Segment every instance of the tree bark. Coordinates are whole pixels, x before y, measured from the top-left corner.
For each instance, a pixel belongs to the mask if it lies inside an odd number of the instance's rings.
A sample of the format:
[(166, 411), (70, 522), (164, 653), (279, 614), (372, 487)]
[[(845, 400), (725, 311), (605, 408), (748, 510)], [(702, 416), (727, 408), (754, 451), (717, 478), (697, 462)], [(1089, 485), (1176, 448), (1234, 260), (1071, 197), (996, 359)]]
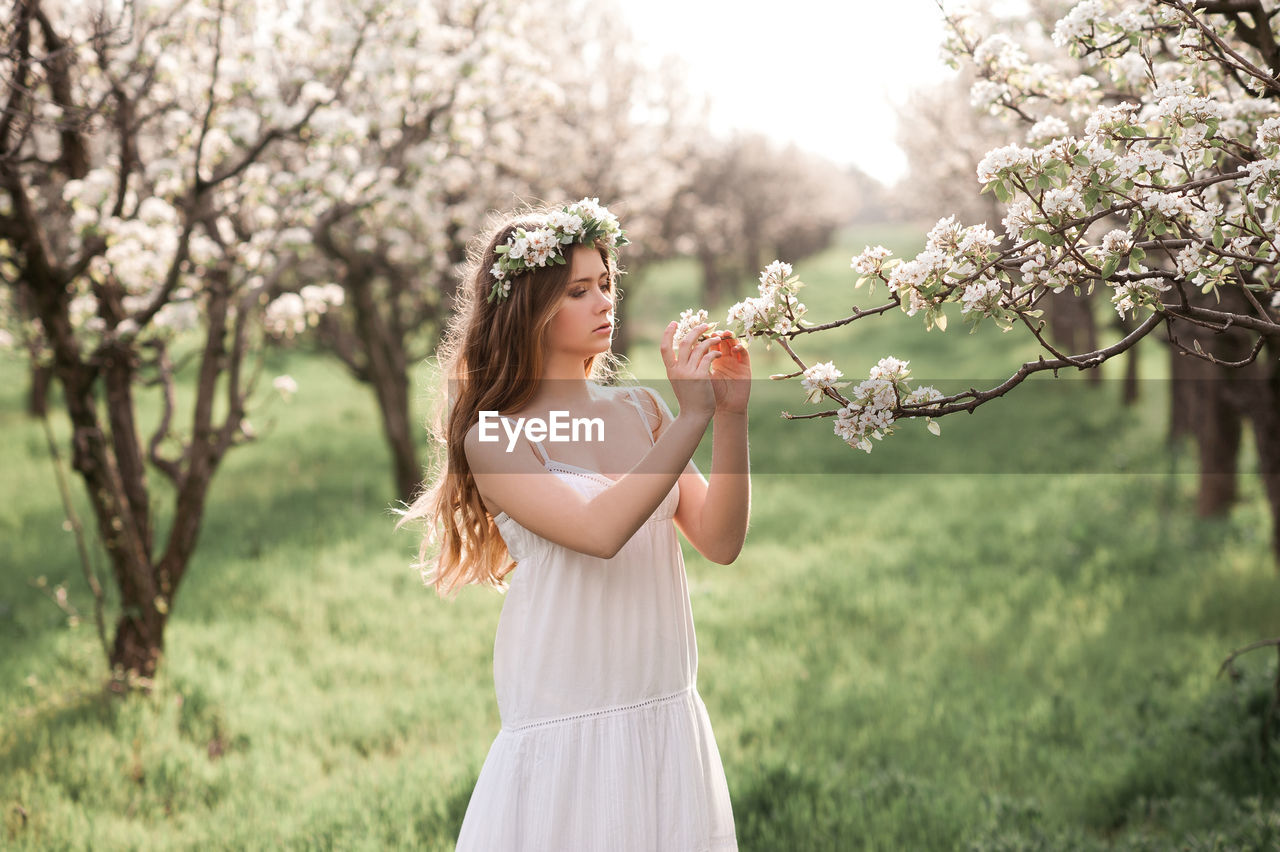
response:
[(48, 415), (48, 396), (53, 375), (52, 368), (33, 364), (29, 372), (28, 413), (34, 418), (42, 418)]
[(1169, 427), (1167, 441), (1172, 448), (1183, 436), (1195, 436), (1194, 417), (1196, 398), (1195, 382), (1193, 378), (1193, 359), (1170, 348), (1170, 359)]
[(1199, 371), (1201, 378), (1198, 382), (1195, 415), (1196, 436), (1199, 449), (1199, 487), (1197, 499), (1197, 513), (1202, 517), (1225, 515), (1234, 503), (1237, 492), (1237, 464), (1242, 432), (1242, 422), (1240, 414), (1230, 398), (1226, 385), (1231, 379), (1219, 373), (1220, 368), (1201, 362), (1207, 368)]
[(1132, 406), (1137, 402), (1139, 395), (1139, 347), (1134, 346), (1125, 356), (1125, 375), (1123, 381), (1121, 399), (1123, 405)]
[(379, 406), (383, 431), (392, 455), (393, 476), (398, 498), (410, 503), (422, 483), (423, 471), (419, 468), (410, 414), (408, 377), (405, 373), (385, 374), (375, 371), (373, 378), (373, 387)]
[(1267, 342), (1258, 360), (1246, 368), (1251, 376), (1244, 386), (1240, 401), (1252, 423), (1260, 475), (1269, 505), (1272, 527), (1272, 549), (1276, 567), (1280, 570), (1280, 340), (1272, 339)]
[[(1070, 353), (1089, 352), (1098, 349), (1098, 333), (1091, 306), (1091, 297), (1084, 294), (1078, 296), (1067, 289), (1060, 293), (1050, 293), (1047, 302), (1047, 315), (1051, 337), (1060, 348)], [(1102, 376), (1099, 370), (1086, 370), (1086, 380), (1095, 384), (1101, 381)]]
[(117, 622), (109, 662), (117, 676), (116, 689), (122, 689), (125, 685), (119, 676), (125, 673), (147, 679), (154, 678), (163, 654), (164, 632), (167, 621), (167, 615), (158, 611), (154, 605), (141, 605), (128, 606)]
[[(1226, 514), (1234, 503), (1237, 492), (1237, 468), (1244, 416), (1257, 413), (1250, 388), (1257, 385), (1258, 369), (1262, 367), (1257, 361), (1245, 367), (1229, 367), (1172, 348), (1174, 362), (1170, 373), (1176, 378), (1173, 396), (1176, 406), (1186, 407), (1180, 416), (1175, 406), (1171, 432), (1178, 416), (1184, 417), (1197, 441), (1200, 475), (1196, 511), (1202, 518)], [(1242, 361), (1252, 349), (1252, 335), (1236, 327), (1220, 333), (1189, 323), (1172, 320), (1169, 329), (1179, 344), (1188, 349), (1197, 348), (1222, 361)], [(1190, 302), (1246, 314), (1252, 309), (1239, 290), (1224, 288), (1217, 297), (1196, 293)]]
[(724, 291), (724, 283), (718, 254), (702, 248), (699, 252), (699, 260), (702, 272), (701, 291), (701, 303), (705, 305), (715, 305)]
[[(394, 322), (382, 315), (374, 290), (374, 270), (363, 264), (354, 264), (344, 281), (354, 309), (357, 338), (364, 351), (367, 376), (378, 402), (384, 434), (391, 452), (393, 478), (398, 498), (406, 502), (411, 501), (422, 481), (422, 472), (418, 464), (410, 413), (408, 368), (404, 330), (397, 328)], [(391, 298), (386, 308), (394, 312), (396, 300)]]

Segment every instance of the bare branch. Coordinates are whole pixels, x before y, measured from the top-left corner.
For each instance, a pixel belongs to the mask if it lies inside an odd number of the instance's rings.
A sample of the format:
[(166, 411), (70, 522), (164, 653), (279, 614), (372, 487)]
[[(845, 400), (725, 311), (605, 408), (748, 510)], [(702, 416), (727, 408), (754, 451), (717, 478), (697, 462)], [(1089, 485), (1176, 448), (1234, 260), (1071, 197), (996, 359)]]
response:
[(1230, 57), (1236, 66), (1264, 84), (1272, 93), (1280, 93), (1280, 80), (1253, 64), (1230, 46), (1200, 19), (1183, 0), (1161, 0), (1166, 4), (1178, 9), (1200, 32), (1203, 37), (1217, 48), (1223, 54), (1219, 58), (1225, 61), (1225, 57)]
[(1235, 659), (1244, 654), (1261, 648), (1274, 646), (1280, 648), (1280, 638), (1272, 638), (1270, 639), (1260, 640), (1238, 649), (1231, 652), (1221, 665), (1218, 672), (1219, 677), (1225, 672), (1230, 672), (1233, 677), (1238, 676), (1233, 664)]
[(23, 112), (22, 105), (27, 99), (30, 77), (31, 54), (30, 43), (31, 38), (29, 21), (33, 13), (32, 4), (19, 2), (17, 18), (13, 24), (17, 34), (14, 47), (16, 72), (16, 76), (10, 85), (10, 90), (3, 115), (0, 119), (0, 160), (14, 156), (21, 145), (11, 144), (10, 137), (16, 117)]
[[(328, 102), (317, 101), (311, 105), (300, 119), (288, 128), (271, 128), (255, 143), (239, 162), (224, 171), (206, 180), (199, 175), (199, 159), (197, 159), (195, 186), (198, 192), (202, 192), (238, 175), (255, 162), (271, 142), (284, 137), (297, 135), (321, 106), (327, 105)], [(336, 99), (342, 87), (348, 80), (355, 65), (355, 61), (364, 43), (370, 23), (367, 19), (362, 26), (346, 59), (346, 64), (341, 73), (334, 89)]]
[(167, 345), (159, 341), (153, 341), (147, 344), (157, 352), (155, 361), (158, 371), (157, 381), (160, 385), (164, 404), (161, 419), (148, 443), (148, 460), (176, 486), (180, 486), (182, 469), (176, 461), (163, 457), (160, 452), (160, 445), (170, 434), (173, 416), (176, 407), (175, 396), (174, 369), (168, 351)]
[[(48, 52), (53, 55), (49, 63), (49, 83), (54, 102), (66, 110), (73, 110), (70, 51), (64, 39), (59, 36), (43, 9), (36, 5), (34, 11)], [(83, 138), (80, 128), (64, 125), (60, 132), (62, 147), (60, 160), (71, 178), (82, 178), (88, 171), (88, 160), (87, 141)]]
[(1260, 335), (1246, 358), (1236, 361), (1228, 361), (1220, 359), (1200, 348), (1189, 348), (1184, 345), (1173, 335), (1172, 328), (1168, 328), (1168, 337), (1171, 344), (1175, 349), (1183, 353), (1222, 367), (1235, 368), (1247, 366), (1255, 361), (1265, 342), (1266, 338)]
[(222, 53), (222, 31), (225, 14), (225, 0), (219, 0), (215, 25), (214, 52), (207, 92), (207, 104), (202, 117), (200, 130), (194, 150), (194, 178), (191, 185), (198, 187), (200, 182), (200, 164), (203, 157), (204, 146), (211, 124), (212, 116), (217, 104), (215, 93)]
[[(920, 416), (935, 417), (960, 411), (973, 411), (981, 404), (1005, 394), (1033, 373), (1077, 365), (1060, 359), (1046, 360), (1042, 355), (1038, 361), (1024, 363), (1015, 374), (999, 386), (988, 391), (979, 391), (974, 389), (927, 403), (900, 408), (901, 416)], [(1080, 361), (1086, 362), (1089, 367), (1095, 367), (1130, 348), (1149, 333), (1164, 319), (1161, 313), (1155, 312), (1123, 339), (1108, 347), (1075, 357)], [(960, 403), (961, 399), (972, 399), (967, 403)]]
[(110, 657), (110, 646), (107, 639), (104, 613), (105, 595), (92, 562), (89, 549), (85, 540), (84, 528), (74, 507), (67, 475), (63, 467), (61, 454), (47, 412), (43, 412), (41, 418), (47, 445), (55, 471), (55, 478), (65, 514), (74, 536), (83, 574), (93, 596), (95, 624), (104, 655)]

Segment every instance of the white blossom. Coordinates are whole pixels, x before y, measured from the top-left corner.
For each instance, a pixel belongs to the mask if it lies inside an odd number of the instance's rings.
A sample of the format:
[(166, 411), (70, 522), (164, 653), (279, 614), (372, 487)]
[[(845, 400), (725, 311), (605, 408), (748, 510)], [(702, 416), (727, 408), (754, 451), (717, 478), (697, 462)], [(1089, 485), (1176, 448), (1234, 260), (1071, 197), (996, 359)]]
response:
[(761, 273), (759, 279), (763, 296), (765, 289), (774, 289), (782, 286), (792, 274), (792, 268), (790, 264), (774, 259)]
[[(673, 336), (673, 345), (679, 346), (686, 336), (687, 337), (694, 327), (702, 323), (708, 323), (709, 314), (705, 309), (686, 309), (681, 312), (676, 329)], [(710, 329), (704, 330), (704, 334), (715, 327), (715, 323), (709, 323)]]
[(295, 293), (284, 293), (269, 304), (264, 314), (264, 326), (269, 333), (278, 337), (292, 337), (306, 329), (306, 313), (302, 297)]
[(1280, 145), (1280, 117), (1275, 117), (1264, 120), (1258, 127), (1256, 133), (1256, 146), (1260, 149), (1268, 149)]
[(871, 368), (870, 376), (873, 380), (883, 378), (894, 381), (900, 381), (906, 378), (909, 374), (908, 366), (910, 362), (902, 360), (889, 356), (879, 360), (877, 365)]
[(1085, 136), (1097, 136), (1104, 135), (1113, 131), (1117, 128), (1128, 124), (1138, 108), (1137, 104), (1123, 102), (1116, 105), (1104, 105), (1097, 107), (1087, 121), (1085, 128)]
[(1000, 177), (1002, 172), (1009, 170), (1015, 170), (1032, 162), (1035, 153), (1032, 149), (1014, 144), (993, 149), (982, 159), (977, 168), (978, 179), (983, 183), (987, 183)]
[(1070, 129), (1066, 122), (1055, 116), (1048, 116), (1035, 123), (1027, 133), (1026, 140), (1029, 145), (1039, 145), (1054, 139), (1069, 135)]
[(539, 228), (526, 234), (527, 247), (525, 255), (528, 264), (541, 267), (546, 265), (552, 258), (560, 253), (560, 242), (554, 230), (550, 228)]
[(891, 256), (892, 252), (880, 244), (874, 247), (866, 246), (863, 252), (852, 259), (851, 268), (864, 275), (872, 275), (878, 273), (882, 267), (883, 261)]
[(1133, 235), (1126, 229), (1113, 229), (1102, 237), (1101, 246), (1104, 251), (1120, 255), (1127, 254), (1133, 246)]
[(296, 380), (288, 375), (281, 375), (274, 378), (273, 383), (273, 388), (287, 401), (298, 392), (298, 386)]
[(837, 384), (837, 380), (844, 374), (830, 361), (813, 364), (804, 371), (801, 385), (806, 394), (807, 401), (811, 403), (816, 402), (823, 396), (825, 389), (844, 386), (847, 382)]
[(1104, 16), (1103, 4), (1097, 0), (1084, 0), (1071, 9), (1069, 13), (1057, 22), (1052, 35), (1053, 42), (1060, 47), (1067, 46), (1072, 42), (1093, 35), (1095, 23)]
[(985, 313), (990, 313), (991, 309), (998, 303), (999, 297), (1003, 292), (999, 281), (992, 279), (983, 279), (971, 283), (967, 286), (962, 295), (962, 314), (978, 311)]

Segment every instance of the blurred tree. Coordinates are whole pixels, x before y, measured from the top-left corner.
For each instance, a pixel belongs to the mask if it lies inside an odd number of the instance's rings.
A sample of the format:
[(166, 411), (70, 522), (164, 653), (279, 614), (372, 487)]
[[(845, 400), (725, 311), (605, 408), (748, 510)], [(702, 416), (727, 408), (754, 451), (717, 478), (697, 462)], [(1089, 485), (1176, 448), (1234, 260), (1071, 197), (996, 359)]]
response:
[(678, 253), (696, 256), (702, 269), (702, 304), (714, 305), (729, 297), (740, 298), (743, 281), (754, 276), (766, 254), (776, 255), (787, 249), (808, 255), (828, 245), (836, 229), (851, 222), (875, 183), (855, 169), (843, 169), (820, 157), (790, 147), (780, 148), (757, 133), (740, 133), (724, 141), (710, 141), (693, 152), (694, 164), (666, 222), (666, 231)]
[[(932, 432), (940, 428), (933, 418), (974, 408), (1009, 392), (1033, 372), (1096, 368), (1163, 326), (1175, 356), (1202, 366), (1176, 372), (1174, 398), (1197, 400), (1189, 423), (1200, 445), (1200, 513), (1222, 512), (1233, 499), (1242, 416), (1252, 420), (1261, 474), (1272, 512), (1274, 554), (1280, 562), (1280, 292), (1276, 210), (1280, 181), (1280, 65), (1276, 13), (1254, 0), (1227, 3), (1154, 0), (1131, 3), (1084, 0), (1058, 18), (1055, 3), (1030, 4), (1040, 16), (1016, 26), (995, 16), (951, 15), (947, 51), (976, 70), (970, 98), (979, 107), (1010, 111), (1029, 127), (1024, 139), (989, 151), (977, 165), (977, 179), (1006, 206), (1001, 237), (985, 225), (963, 226), (948, 216), (930, 231), (924, 251), (903, 263), (882, 247), (871, 247), (852, 260), (862, 283), (888, 285), (887, 303), (822, 325), (805, 325), (798, 316), (797, 281), (788, 265), (774, 265), (764, 274), (759, 296), (731, 307), (728, 324), (741, 332), (778, 338), (797, 364), (807, 394), (834, 399), (841, 407), (801, 417), (834, 417), (836, 435), (867, 452), (903, 417), (924, 417)], [(1023, 364), (1001, 386), (944, 396), (932, 387), (910, 388), (906, 363), (886, 357), (846, 397), (833, 364), (807, 365), (790, 344), (803, 334), (826, 332), (894, 308), (923, 316), (926, 328), (946, 329), (946, 302), (959, 303), (961, 315), (973, 328), (988, 318), (1006, 331), (1021, 324), (1048, 354)], [(1126, 330), (1120, 340), (1075, 355), (1046, 338), (1039, 307), (1052, 291), (1091, 292), (1107, 293)], [(1050, 38), (1059, 50), (1037, 54)]]
[[(2, 303), (7, 338), (55, 376), (71, 426), (71, 462), (84, 483), (122, 605), (107, 655), (117, 684), (148, 683), (162, 654), (165, 625), (197, 544), (211, 480), (228, 449), (254, 436), (247, 414), (257, 403), (264, 327), (296, 334), (343, 295), (339, 288), (311, 286), (271, 302), (280, 281), (291, 274), (316, 206), (265, 163), (275, 152), (307, 146), (309, 162), (321, 163), (339, 153), (318, 134), (315, 118), (348, 85), (371, 32), (382, 24), (376, 11), (347, 4), (311, 8), (301, 17), (292, 3), (155, 2), (71, 4), (25, 0), (14, 5), (5, 25), (5, 105), (0, 120), (0, 273), (9, 295)], [(158, 536), (148, 464), (170, 481), (175, 506), (163, 535)], [(160, 396), (160, 421), (144, 429), (137, 396), (154, 387)], [(194, 389), (180, 394), (175, 376), (188, 362), (195, 362)], [(275, 387), (286, 395), (294, 389), (291, 378), (279, 377)]]
[[(557, 201), (589, 194), (618, 205), (637, 249), (626, 258), (632, 268), (672, 251), (670, 216), (704, 203), (686, 188), (705, 129), (701, 111), (669, 67), (646, 67), (609, 6), (458, 0), (418, 4), (273, 1), (251, 5), (214, 0), (104, 0), (83, 4), (23, 0), (6, 20), (6, 103), (0, 122), (0, 298), (1, 342), (28, 354), (32, 365), (33, 409), (39, 409), (43, 375), (56, 377), (72, 427), (72, 464), (85, 484), (123, 606), (107, 658), (120, 680), (154, 675), (172, 603), (195, 550), (211, 479), (229, 448), (254, 437), (249, 412), (265, 401), (258, 391), (265, 347), (308, 333), (374, 391), (393, 461), (397, 493), (407, 500), (419, 485), (408, 369), (429, 353), (451, 304), (467, 245), (491, 211), (527, 198)], [(173, 520), (157, 535), (149, 465), (175, 488)], [(159, 396), (159, 421), (143, 424), (137, 398), (153, 387)], [(178, 388), (188, 364), (196, 371), (190, 398)], [(297, 386), (283, 375), (273, 385), (285, 397)]]

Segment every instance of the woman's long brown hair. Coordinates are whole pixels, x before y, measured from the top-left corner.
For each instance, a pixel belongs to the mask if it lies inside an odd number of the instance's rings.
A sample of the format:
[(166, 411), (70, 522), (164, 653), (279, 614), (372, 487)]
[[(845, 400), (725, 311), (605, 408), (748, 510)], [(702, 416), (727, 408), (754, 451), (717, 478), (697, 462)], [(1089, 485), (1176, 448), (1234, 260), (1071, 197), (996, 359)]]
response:
[[(486, 300), (493, 282), (489, 269), (499, 260), (495, 248), (504, 244), (515, 229), (537, 227), (533, 218), (547, 209), (527, 211), (504, 220), (473, 242), (455, 307), (437, 352), (439, 400), (428, 428), (432, 438), (430, 468), (425, 489), (401, 515), (396, 528), (418, 520), (426, 529), (415, 566), (441, 596), (449, 596), (465, 585), (479, 584), (505, 588), (504, 578), (515, 566), (477, 489), (464, 452), (465, 436), (484, 410), (512, 413), (523, 408), (534, 396), (543, 371), (547, 329), (568, 285), (571, 263), (536, 268), (513, 279), (509, 298), (491, 303)], [(610, 352), (584, 360), (584, 378), (605, 380), (617, 366)], [(618, 271), (608, 249), (596, 245), (609, 271), (616, 301)], [(571, 245), (563, 248), (569, 261)]]

